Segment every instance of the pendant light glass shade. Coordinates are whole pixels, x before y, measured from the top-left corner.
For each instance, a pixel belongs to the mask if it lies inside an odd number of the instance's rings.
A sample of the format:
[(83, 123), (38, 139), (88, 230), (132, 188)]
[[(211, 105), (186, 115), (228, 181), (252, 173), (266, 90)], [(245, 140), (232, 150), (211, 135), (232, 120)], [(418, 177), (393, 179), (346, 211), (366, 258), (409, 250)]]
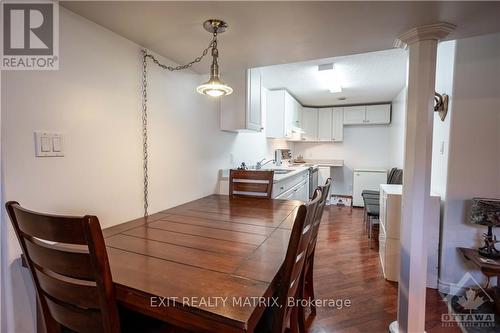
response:
[(227, 85), (222, 82), (219, 78), (220, 77), (211, 77), (207, 82), (197, 87), (197, 91), (201, 94), (208, 95), (213, 97), (217, 97), (231, 94), (233, 91), (233, 89)]

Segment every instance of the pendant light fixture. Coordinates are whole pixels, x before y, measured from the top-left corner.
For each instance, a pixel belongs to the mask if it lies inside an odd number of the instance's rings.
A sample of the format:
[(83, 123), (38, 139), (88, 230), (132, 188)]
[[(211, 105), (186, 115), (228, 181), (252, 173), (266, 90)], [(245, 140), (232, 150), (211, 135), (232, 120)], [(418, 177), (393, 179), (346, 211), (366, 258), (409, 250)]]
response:
[(217, 34), (225, 31), (228, 27), (227, 23), (221, 20), (214, 19), (210, 19), (205, 21), (203, 27), (209, 32), (213, 34), (213, 41), (211, 53), (212, 55), (212, 63), (210, 69), (210, 76), (209, 80), (205, 83), (197, 87), (197, 91), (202, 94), (208, 95), (213, 97), (217, 97), (231, 94), (233, 91), (233, 89), (227, 85), (220, 79), (220, 75), (218, 61)]
[(178, 71), (188, 69), (194, 64), (199, 62), (207, 55), (209, 50), (211, 50), (212, 62), (210, 69), (210, 76), (209, 81), (197, 87), (197, 91), (202, 94), (214, 97), (217, 97), (231, 94), (234, 90), (224, 83), (220, 78), (218, 60), (217, 35), (227, 30), (228, 26), (226, 22), (218, 19), (208, 19), (203, 24), (204, 28), (214, 36), (207, 47), (203, 50), (201, 55), (196, 58), (192, 61), (183, 65), (173, 66), (163, 65), (153, 54), (149, 53), (147, 49), (142, 50), (143, 57), (142, 62), (142, 130), (143, 152), (143, 189), (144, 219), (147, 226), (149, 201), (148, 198), (148, 187), (149, 183), (148, 172), (148, 88), (147, 71), (148, 59), (151, 59), (156, 65), (165, 70), (172, 71)]

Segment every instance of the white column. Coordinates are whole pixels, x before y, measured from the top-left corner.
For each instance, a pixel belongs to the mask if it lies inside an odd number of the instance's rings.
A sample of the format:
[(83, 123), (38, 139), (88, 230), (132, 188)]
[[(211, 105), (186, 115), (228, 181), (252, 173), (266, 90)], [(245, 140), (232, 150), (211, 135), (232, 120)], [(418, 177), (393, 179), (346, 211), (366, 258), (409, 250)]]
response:
[(424, 332), (425, 322), (425, 302), (427, 266), (427, 259), (424, 224), (430, 196), (431, 163), (432, 157), (433, 109), (437, 47), (438, 40), (443, 38), (454, 29), (454, 25), (447, 23), (440, 23), (415, 28), (398, 37), (395, 46), (407, 48), (409, 53), (407, 105), (403, 189), (401, 234), (399, 291), (398, 296), (398, 321), (391, 324), (391, 332), (418, 333)]

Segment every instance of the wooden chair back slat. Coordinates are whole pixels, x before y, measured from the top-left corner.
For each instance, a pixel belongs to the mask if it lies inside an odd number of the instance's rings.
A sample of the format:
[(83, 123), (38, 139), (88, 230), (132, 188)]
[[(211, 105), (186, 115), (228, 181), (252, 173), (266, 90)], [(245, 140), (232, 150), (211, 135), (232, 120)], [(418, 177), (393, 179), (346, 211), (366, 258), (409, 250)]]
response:
[(288, 303), (288, 299), (297, 297), (302, 283), (301, 276), (305, 261), (309, 242), (311, 236), (312, 226), (317, 207), (321, 197), (321, 191), (317, 189), (312, 200), (305, 204), (300, 206), (297, 212), (292, 231), (285, 259), (281, 269), (279, 277), (280, 288), (278, 291), (279, 302), (281, 307), (273, 321), (272, 333), (281, 333), (285, 331), (289, 319), (293, 308)]
[(271, 199), (272, 194), (273, 181), (274, 175), (274, 171), (241, 170), (230, 170), (229, 185), (229, 195), (234, 196), (251, 197)]
[(20, 210), (15, 210), (14, 213), (17, 219), (19, 228), (23, 233), (37, 238), (54, 242), (76, 244), (87, 244), (84, 233), (83, 232), (82, 219), (73, 217), (48, 215), (39, 214), (25, 209)]
[(332, 179), (328, 178), (325, 185), (319, 186), (318, 187), (322, 194), (317, 206), (316, 213), (312, 226), (312, 231), (310, 241), (309, 243), (307, 256), (306, 260), (308, 260), (310, 256), (314, 253), (316, 245), (321, 221), (326, 203), (328, 200), (328, 195), (330, 192), (330, 188), (332, 183)]
[(59, 323), (65, 327), (80, 333), (97, 333), (104, 332), (101, 312), (96, 310), (86, 310), (64, 305), (54, 300), (49, 297), (45, 297), (46, 304), (53, 318)]
[(103, 236), (97, 217), (93, 216), (73, 217), (42, 214), (25, 209), (16, 202), (6, 202), (6, 208), (33, 277), (46, 327), (47, 333), (61, 332), (61, 327), (66, 327), (73, 331), (82, 333), (93, 332), (116, 333), (120, 332), (120, 323), (111, 274)]
[(89, 253), (70, 252), (57, 249), (54, 245), (46, 244), (43, 243), (34, 239), (25, 238), (26, 247), (30, 256), (30, 258), (36, 266), (41, 267), (62, 275), (78, 279), (89, 280), (95, 280), (95, 273), (90, 258)]
[(35, 267), (35, 272), (41, 288), (45, 294), (51, 295), (54, 298), (62, 302), (75, 305), (82, 308), (100, 309), (98, 289), (95, 283), (88, 282), (84, 282), (51, 273), (44, 272)]

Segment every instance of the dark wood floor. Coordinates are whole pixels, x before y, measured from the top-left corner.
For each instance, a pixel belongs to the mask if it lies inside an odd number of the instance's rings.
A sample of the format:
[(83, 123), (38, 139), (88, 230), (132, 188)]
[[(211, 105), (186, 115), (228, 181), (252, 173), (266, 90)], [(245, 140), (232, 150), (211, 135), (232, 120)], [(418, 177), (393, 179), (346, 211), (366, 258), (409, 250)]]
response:
[[(309, 333), (322, 333), (345, 332), (354, 333), (377, 332), (388, 332), (388, 325), (397, 318), (397, 284), (389, 282), (384, 279), (376, 248), (370, 249), (367, 237), (363, 230), (362, 209), (353, 209), (351, 214), (349, 207), (326, 206), (316, 252), (315, 273), (315, 287), (317, 299), (349, 299), (352, 303), (351, 307), (338, 310), (334, 308), (323, 307), (318, 309), (317, 315), (313, 320), (309, 320)], [(430, 333), (445, 332), (461, 332), (456, 328), (442, 328), (441, 323), (441, 314), (448, 312), (437, 291), (428, 288), (427, 297), (426, 322), (426, 331)]]

